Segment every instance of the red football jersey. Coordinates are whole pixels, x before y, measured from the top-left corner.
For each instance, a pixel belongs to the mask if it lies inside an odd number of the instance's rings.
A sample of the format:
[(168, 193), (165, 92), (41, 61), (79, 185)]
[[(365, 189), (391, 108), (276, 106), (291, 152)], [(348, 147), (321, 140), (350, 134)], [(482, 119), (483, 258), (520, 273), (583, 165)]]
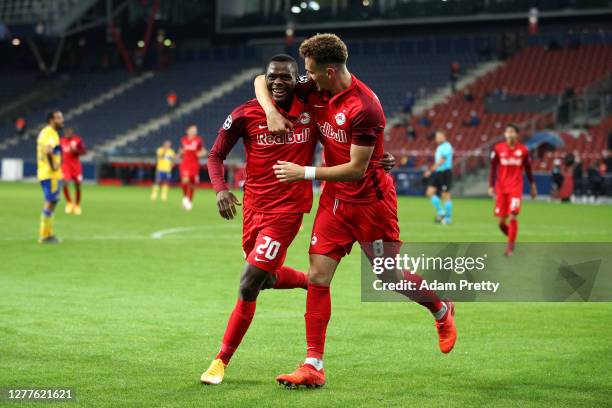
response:
[(317, 131), (310, 113), (298, 98), (294, 98), (289, 112), (278, 110), (294, 124), (294, 131), (284, 136), (275, 136), (268, 132), (266, 114), (255, 98), (238, 107), (227, 117), (210, 152), (208, 163), (209, 174), (214, 188), (217, 192), (228, 189), (224, 179), (223, 161), (237, 141), (242, 138), (245, 147), (246, 165), (246, 177), (244, 187), (244, 207), (257, 211), (274, 213), (309, 212), (312, 206), (312, 181), (306, 181), (281, 183), (274, 174), (273, 167), (280, 160), (292, 162), (304, 166), (311, 165), (317, 141)]
[(203, 142), (201, 136), (196, 136), (192, 138), (186, 135), (181, 138), (180, 146), (182, 151), (182, 157), (181, 166), (185, 168), (199, 168), (199, 160), (198, 155), (203, 148)]
[(523, 187), (523, 171), (524, 169), (530, 183), (533, 182), (529, 152), (528, 148), (524, 145), (517, 142), (513, 148), (506, 142), (500, 142), (494, 146), (491, 155), (491, 166), (489, 180), (490, 186), (495, 188), (496, 194), (511, 194), (522, 195)]
[(81, 167), (80, 156), (86, 154), (86, 150), (83, 140), (78, 136), (75, 135), (69, 138), (67, 137), (60, 137), (60, 144), (62, 151), (62, 169), (63, 173), (81, 173)]
[(386, 119), (380, 101), (374, 92), (352, 74), (352, 82), (349, 88), (333, 96), (326, 92), (317, 91), (313, 81), (301, 77), (297, 92), (307, 101), (309, 108), (313, 111), (320, 133), (321, 143), (324, 147), (324, 157), (326, 166), (330, 167), (350, 162), (350, 149), (352, 144), (363, 146), (374, 146), (374, 150), (364, 177), (358, 181), (348, 182), (334, 182), (326, 183), (325, 192), (333, 193), (337, 198), (351, 202), (372, 202), (382, 199), (389, 190), (394, 188), (393, 181), (390, 175), (386, 173), (379, 162), (382, 158), (384, 153), (384, 132)]

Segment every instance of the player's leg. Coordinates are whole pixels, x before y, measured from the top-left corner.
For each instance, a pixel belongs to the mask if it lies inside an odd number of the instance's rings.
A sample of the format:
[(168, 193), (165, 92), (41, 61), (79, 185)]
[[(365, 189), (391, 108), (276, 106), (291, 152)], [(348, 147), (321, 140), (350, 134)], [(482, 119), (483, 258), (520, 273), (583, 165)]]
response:
[(447, 170), (442, 173), (441, 177), (443, 178), (440, 189), (441, 193), (441, 197), (444, 202), (444, 211), (445, 215), (442, 221), (445, 224), (452, 224), (452, 204), (451, 195), (450, 191), (452, 187), (452, 175), (451, 170)]
[(63, 193), (66, 201), (65, 212), (67, 214), (71, 214), (73, 211), (74, 206), (73, 205), (70, 194), (69, 185), (69, 179), (68, 175), (64, 175)]
[(156, 171), (155, 179), (152, 188), (150, 199), (154, 201), (157, 200), (159, 190), (160, 178), (160, 172)]
[(494, 214), (498, 220), (498, 226), (500, 230), (504, 235), (508, 236), (508, 227), (507, 220), (509, 212), (509, 199), (508, 194), (500, 193), (495, 196), (496, 201), (495, 203)]
[(192, 176), (189, 181), (189, 188), (188, 193), (189, 201), (193, 204), (193, 200), (196, 186), (199, 184), (199, 170), (194, 170)]
[[(354, 215), (356, 219), (373, 221), (356, 223), (356, 235), (366, 255), (371, 260), (375, 257), (395, 258), (401, 248), (400, 232), (397, 214), (397, 197), (394, 191), (390, 191), (383, 199), (369, 205), (355, 205)], [(454, 346), (457, 336), (454, 320), (454, 305), (450, 302), (443, 302), (433, 290), (421, 289), (423, 278), (419, 275), (410, 271), (399, 271), (392, 269), (382, 274), (380, 278), (391, 282), (408, 281), (413, 283), (414, 290), (403, 290), (398, 292), (409, 299), (427, 308), (434, 317), (439, 337), (439, 345), (442, 352), (447, 353), (451, 351)]]
[(42, 186), (45, 201), (43, 207), (40, 220), (39, 237), (39, 242), (44, 243), (57, 243), (60, 241), (53, 235), (53, 217), (57, 202), (58, 202), (61, 188), (61, 180), (47, 179), (45, 180), (41, 180), (41, 188)]
[(440, 223), (444, 216), (444, 211), (441, 204), (440, 198), (437, 194), (438, 190), (436, 183), (437, 174), (433, 173), (430, 177), (430, 183), (427, 188), (426, 193), (427, 196), (430, 200), (436, 212), (436, 216), (435, 221), (436, 223)]
[(446, 224), (451, 224), (452, 222), (452, 207), (453, 209), (451, 195), (450, 191), (446, 191), (441, 194), (441, 195), (444, 202), (444, 210), (445, 216), (443, 222)]
[(239, 297), (229, 320), (223, 339), (221, 348), (208, 370), (201, 377), (202, 382), (208, 384), (219, 384), (223, 379), (225, 368), (241, 342), (249, 327), (255, 312), (257, 296), (264, 287), (275, 287), (282, 282), (284, 287), (305, 287), (306, 275), (287, 267), (282, 267), (288, 248), (299, 230), (303, 216), (302, 214), (280, 214), (272, 215), (254, 212), (246, 210), (244, 214), (243, 235), (243, 250), (248, 253), (247, 262), (240, 281)]
[(256, 300), (261, 289), (269, 274), (269, 272), (262, 270), (251, 264), (247, 263), (241, 276), (239, 290), (239, 296), (228, 321), (226, 329), (223, 338), (221, 347), (215, 358), (207, 370), (201, 375), (201, 382), (205, 384), (216, 385), (221, 383), (223, 379), (225, 370), (231, 359), (249, 328), (255, 313), (256, 305)]
[(81, 176), (80, 174), (75, 177), (74, 181), (75, 193), (75, 202), (74, 211), (73, 211), (75, 215), (80, 215), (82, 214), (82, 210), (80, 205), (81, 201), (82, 194), (82, 190), (81, 186), (82, 182), (82, 174)]
[(186, 169), (181, 169), (181, 185), (183, 193), (182, 206), (184, 209), (188, 211), (192, 209), (192, 204), (189, 197), (190, 181), (191, 176), (190, 172)]
[(305, 362), (296, 370), (289, 374), (280, 374), (276, 379), (280, 384), (290, 387), (297, 387), (302, 385), (308, 387), (319, 387), (325, 385), (325, 373), (323, 367), (323, 358), (327, 327), (331, 316), (331, 306), (330, 285), (339, 261), (324, 255), (316, 254), (311, 254), (308, 276), (308, 283), (305, 318), (307, 351)]
[(305, 386), (310, 387), (318, 387), (325, 384), (325, 374), (323, 368), (323, 354), (327, 327), (331, 314), (330, 284), (338, 264), (342, 257), (350, 252), (354, 239), (346, 218), (348, 209), (346, 203), (336, 200), (329, 194), (324, 193), (321, 197), (313, 228), (310, 250), (310, 258), (305, 319), (307, 347), (307, 351), (305, 363), (292, 373), (279, 375), (276, 379), (279, 383), (289, 387)]
[(508, 236), (508, 230), (507, 217), (505, 216), (500, 216), (502, 217), (497, 217), (498, 219), (498, 226), (501, 232), (506, 236)]
[(161, 200), (163, 201), (167, 201), (169, 188), (170, 173), (165, 173), (164, 180), (162, 180), (161, 185)]

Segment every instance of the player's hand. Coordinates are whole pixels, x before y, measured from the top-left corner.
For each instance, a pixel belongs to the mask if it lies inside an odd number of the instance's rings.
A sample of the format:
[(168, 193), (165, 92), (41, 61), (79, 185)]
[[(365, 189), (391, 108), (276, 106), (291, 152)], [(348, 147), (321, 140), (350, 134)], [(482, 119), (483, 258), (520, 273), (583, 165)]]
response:
[(432, 173), (431, 170), (427, 170), (423, 173), (423, 177), (425, 178), (429, 178), (430, 177)]
[(381, 158), (380, 163), (385, 171), (385, 172), (389, 172), (395, 167), (396, 163), (395, 158), (392, 154), (388, 152), (384, 152), (382, 159)]
[(530, 191), (530, 195), (532, 199), (535, 199), (537, 195), (537, 188), (535, 183), (532, 183), (531, 186)]
[(496, 196), (495, 195), (494, 189), (493, 187), (489, 187), (488, 190), (488, 195), (492, 197)]
[(293, 124), (286, 118), (277, 111), (275, 110), (266, 114), (268, 130), (273, 134), (277, 135), (280, 134), (286, 134), (291, 131), (293, 131)]
[(276, 165), (273, 166), (274, 172), (276, 176), (279, 181), (284, 182), (291, 182), (304, 180), (305, 171), (304, 167), (293, 163), (279, 160)]
[(241, 203), (235, 195), (231, 192), (227, 190), (224, 190), (217, 193), (217, 205), (220, 215), (224, 218), (230, 220), (234, 218), (237, 214), (235, 205), (241, 205)]

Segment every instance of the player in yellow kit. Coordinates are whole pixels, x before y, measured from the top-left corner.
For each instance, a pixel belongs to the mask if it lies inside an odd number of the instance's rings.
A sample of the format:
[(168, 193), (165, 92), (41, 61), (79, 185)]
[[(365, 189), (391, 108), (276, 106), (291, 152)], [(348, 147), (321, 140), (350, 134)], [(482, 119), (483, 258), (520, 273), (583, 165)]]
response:
[(152, 201), (157, 199), (158, 192), (161, 186), (161, 200), (166, 201), (168, 196), (168, 189), (174, 160), (176, 155), (174, 151), (171, 147), (171, 141), (166, 140), (161, 147), (158, 148), (156, 154), (157, 158), (156, 173), (156, 179), (152, 190), (151, 197)]
[(37, 139), (37, 176), (40, 182), (44, 196), (44, 204), (40, 222), (39, 239), (39, 243), (60, 243), (53, 233), (53, 214), (60, 195), (62, 174), (61, 167), (61, 151), (60, 140), (58, 131), (62, 129), (64, 125), (64, 119), (61, 111), (55, 110), (47, 114), (47, 125), (41, 131)]

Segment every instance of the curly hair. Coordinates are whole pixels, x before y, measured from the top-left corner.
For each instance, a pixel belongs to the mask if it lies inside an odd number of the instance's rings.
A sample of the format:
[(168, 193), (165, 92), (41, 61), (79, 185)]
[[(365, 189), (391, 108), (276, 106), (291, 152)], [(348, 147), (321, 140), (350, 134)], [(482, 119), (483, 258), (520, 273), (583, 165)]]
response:
[(322, 33), (311, 37), (302, 42), (299, 48), (300, 55), (304, 58), (310, 57), (318, 64), (345, 64), (348, 58), (348, 50), (345, 43), (335, 34), (327, 33)]

